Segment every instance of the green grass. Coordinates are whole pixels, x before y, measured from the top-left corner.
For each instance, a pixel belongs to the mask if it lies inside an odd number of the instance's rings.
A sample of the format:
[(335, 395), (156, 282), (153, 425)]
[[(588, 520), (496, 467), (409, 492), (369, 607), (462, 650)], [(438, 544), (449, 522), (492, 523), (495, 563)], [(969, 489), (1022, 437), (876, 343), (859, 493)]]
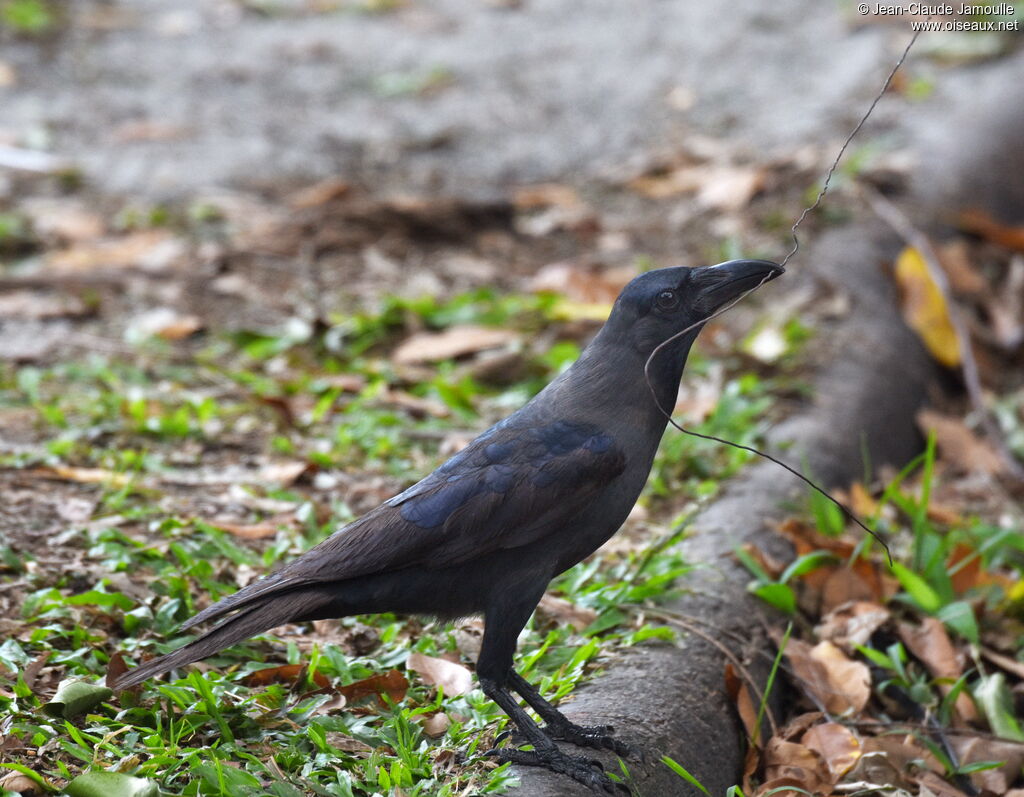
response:
[[(24, 671), (41, 657), (63, 677), (99, 683), (117, 651), (130, 661), (169, 651), (183, 641), (176, 627), (204, 604), (237, 590), (240, 570), (257, 575), (304, 551), (354, 515), (341, 501), (327, 506), (307, 482), (277, 489), (256, 483), (239, 486), (254, 499), (247, 522), (278, 522), (260, 502), (290, 505), (296, 522), (281, 522), (277, 534), (259, 542), (240, 539), (210, 521), (188, 488), (170, 489), (164, 479), (205, 467), (219, 456), (288, 457), (319, 471), (378, 475), (400, 488), (437, 467), (440, 443), (450, 432), (478, 431), (519, 406), (578, 355), (577, 344), (562, 341), (543, 351), (525, 350), (523, 378), (510, 386), (476, 384), (456, 363), (443, 363), (413, 382), (397, 373), (386, 354), (410, 327), (440, 329), (456, 323), (496, 324), (522, 330), (525, 340), (560, 322), (556, 297), (506, 295), (477, 290), (446, 301), (387, 299), (376, 309), (336, 319), (322, 335), (300, 327), (283, 334), (249, 332), (206, 338), (188, 352), (159, 341), (139, 342), (135, 355), (118, 358), (94, 356), (46, 367), (0, 367), (0, 411), (33, 411), (38, 444), (0, 457), (0, 465), (12, 468), (99, 469), (102, 482), (87, 488), (96, 502), (88, 522), (75, 524), (53, 547), (72, 565), (54, 566), (48, 554), (20, 541), (0, 542), (0, 579), (17, 584), (24, 594), (16, 630), (0, 646), (0, 715), (7, 717), (8, 762), (31, 772), (51, 790), (88, 793), (82, 773), (110, 772), (126, 776), (103, 784), (104, 793), (211, 795), (367, 795), (371, 794), (442, 795), (499, 793), (513, 784), (507, 768), (482, 757), (507, 719), (479, 690), (448, 698), (404, 668), (409, 653), (460, 655), (460, 627), (386, 615), (341, 619), (334, 635), (262, 636), (211, 657), (206, 675), (153, 681), (115, 701), (100, 689), (80, 712), (65, 717), (63, 704), (47, 704), (55, 679), (28, 688)], [(516, 667), (555, 701), (597, 671), (612, 648), (672, 639), (671, 628), (641, 621), (634, 607), (662, 600), (678, 591), (690, 566), (677, 551), (686, 524), (674, 516), (682, 504), (712, 495), (721, 479), (735, 472), (750, 456), (669, 431), (642, 502), (651, 514), (648, 535), (631, 550), (592, 558), (557, 578), (550, 588), (594, 616), (584, 630), (535, 615), (521, 638)], [(756, 443), (775, 383), (749, 375), (728, 379), (719, 407), (696, 429)], [(335, 688), (396, 669), (410, 681), (401, 702), (336, 707)], [(293, 683), (250, 686), (253, 671), (286, 663), (306, 665), (306, 676)], [(395, 388), (438, 405), (443, 414), (413, 414), (381, 398)], [(421, 723), (441, 711), (450, 723), (440, 738), (428, 738)], [(706, 365), (696, 353), (690, 368), (698, 378)]]

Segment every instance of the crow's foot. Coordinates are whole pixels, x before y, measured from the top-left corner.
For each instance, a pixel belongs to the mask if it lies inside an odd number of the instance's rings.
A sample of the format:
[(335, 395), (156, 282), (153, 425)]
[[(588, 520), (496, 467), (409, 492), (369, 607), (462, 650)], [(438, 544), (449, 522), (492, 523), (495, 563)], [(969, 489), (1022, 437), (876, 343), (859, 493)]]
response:
[(565, 741), (575, 745), (601, 749), (609, 749), (624, 758), (637, 758), (637, 754), (626, 744), (612, 735), (615, 728), (609, 725), (593, 726), (581, 726), (567, 721), (548, 723), (541, 730), (552, 740)]
[(493, 756), (503, 762), (509, 762), (522, 765), (541, 767), (557, 773), (566, 775), (583, 784), (596, 793), (614, 795), (629, 794), (629, 790), (624, 784), (615, 782), (604, 773), (603, 765), (597, 761), (581, 757), (570, 756), (552, 746), (550, 749), (527, 751), (515, 749), (494, 749), (487, 751), (485, 755)]

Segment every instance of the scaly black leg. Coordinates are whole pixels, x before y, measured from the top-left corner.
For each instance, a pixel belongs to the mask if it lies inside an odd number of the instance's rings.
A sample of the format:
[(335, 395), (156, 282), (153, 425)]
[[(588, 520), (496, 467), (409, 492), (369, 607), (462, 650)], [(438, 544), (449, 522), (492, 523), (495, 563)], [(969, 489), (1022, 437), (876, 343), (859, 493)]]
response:
[(622, 789), (628, 794), (628, 789), (614, 782), (604, 774), (602, 765), (598, 762), (587, 758), (571, 756), (561, 751), (547, 735), (533, 721), (516, 700), (509, 690), (488, 679), (480, 679), (484, 692), (508, 715), (524, 738), (535, 749), (528, 751), (511, 748), (493, 749), (486, 751), (485, 755), (493, 756), (500, 760), (528, 766), (539, 766), (570, 777), (600, 794), (620, 794)]
[[(530, 766), (539, 766), (570, 777), (600, 794), (619, 794), (629, 791), (626, 787), (611, 780), (604, 772), (601, 763), (587, 758), (570, 756), (559, 749), (550, 736), (536, 724), (522, 707), (509, 689), (509, 681), (526, 683), (512, 671), (512, 659), (518, 635), (535, 607), (546, 583), (546, 578), (542, 583), (530, 584), (530, 589), (514, 588), (502, 591), (500, 600), (487, 610), (484, 636), (477, 664), (477, 673), (482, 689), (510, 718), (525, 742), (533, 746), (533, 750), (520, 750), (512, 748), (493, 749), (484, 753), (504, 761)], [(557, 716), (557, 711), (526, 684), (531, 697), (523, 696), (535, 708), (532, 696)]]
[(514, 670), (510, 670), (508, 677), (508, 686), (522, 697), (547, 724), (541, 729), (550, 739), (566, 741), (576, 745), (600, 749), (608, 749), (625, 758), (637, 758), (636, 753), (626, 744), (612, 735), (614, 729), (611, 725), (597, 726), (581, 726), (572, 722), (540, 694), (539, 690), (527, 681)]

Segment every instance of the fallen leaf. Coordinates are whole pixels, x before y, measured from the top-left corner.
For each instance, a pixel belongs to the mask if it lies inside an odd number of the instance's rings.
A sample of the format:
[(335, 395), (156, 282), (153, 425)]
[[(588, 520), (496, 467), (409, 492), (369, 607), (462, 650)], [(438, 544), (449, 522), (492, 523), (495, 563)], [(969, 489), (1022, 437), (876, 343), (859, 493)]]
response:
[(28, 689), (32, 690), (40, 671), (49, 658), (52, 652), (48, 650), (41, 653), (26, 666), (22, 674), (24, 682)]
[(6, 61), (0, 60), (0, 88), (9, 88), (17, 85), (17, 73), (13, 65)]
[(183, 315), (169, 307), (156, 307), (145, 311), (136, 316), (129, 322), (126, 332), (127, 339), (131, 341), (141, 341), (156, 337), (169, 341), (182, 340), (203, 328), (203, 322), (195, 315)]
[(994, 219), (984, 211), (979, 209), (971, 209), (961, 213), (958, 220), (961, 229), (979, 236), (999, 245), (1020, 252), (1024, 252), (1024, 227), (1015, 227), (1006, 225)]
[(1007, 672), (1012, 674), (1024, 681), (1024, 662), (1005, 656), (987, 648), (982, 647), (981, 652), (984, 657), (998, 666)]
[(425, 655), (418, 652), (412, 652), (405, 663), (408, 669), (417, 673), (425, 683), (438, 686), (444, 691), (445, 696), (457, 696), (469, 692), (472, 688), (472, 674), (467, 668), (460, 664), (440, 658)]
[(352, 185), (347, 181), (339, 178), (332, 178), (314, 184), (290, 194), (286, 200), (287, 204), (297, 210), (301, 210), (324, 205), (339, 199), (349, 193)]
[(258, 469), (254, 477), (256, 481), (282, 486), (291, 486), (298, 478), (309, 470), (309, 464), (301, 461), (282, 461), (265, 464)]
[(14, 291), (0, 295), (0, 318), (11, 319), (43, 320), (66, 317), (78, 317), (86, 315), (90, 312), (82, 300), (74, 296), (56, 295), (34, 291), (26, 290), (22, 291)]
[(0, 775), (0, 791), (21, 795), (21, 797), (34, 797), (48, 793), (49, 790), (45, 788), (36, 781), (21, 772), (15, 771), (8, 771)]
[(529, 290), (535, 292), (551, 292), (559, 294), (574, 302), (610, 308), (624, 286), (636, 276), (636, 269), (632, 267), (609, 269), (589, 268), (575, 261), (560, 261), (545, 265), (537, 271), (528, 283)]
[(833, 785), (834, 781), (825, 762), (820, 755), (802, 744), (773, 737), (766, 746), (763, 759), (765, 781), (756, 795), (779, 794), (786, 794), (786, 791), (773, 791), (788, 786), (802, 789), (812, 794), (822, 793)]
[(210, 521), (210, 525), (243, 539), (261, 539), (274, 536), (280, 531), (280, 524), (276, 523), (238, 524), (232, 522), (214, 519)]
[(121, 773), (97, 769), (88, 771), (74, 778), (63, 790), (69, 797), (158, 797), (160, 791), (156, 781), (140, 778)]
[(556, 183), (544, 183), (520, 187), (515, 190), (513, 197), (513, 203), (519, 210), (529, 210), (554, 206), (566, 208), (579, 208), (583, 203), (575, 189), (567, 185)]
[(738, 713), (743, 724), (748, 739), (760, 745), (759, 739), (760, 735), (757, 725), (757, 716), (758, 712), (748, 686), (741, 679), (730, 662), (727, 662), (724, 669), (724, 676), (726, 691), (732, 701), (736, 705)]
[(952, 290), (957, 294), (971, 296), (977, 296), (987, 293), (989, 288), (986, 280), (978, 270), (971, 259), (970, 248), (965, 240), (959, 238), (938, 247), (936, 252), (941, 266), (949, 279)]
[(125, 487), (132, 482), (132, 474), (97, 468), (84, 468), (62, 465), (55, 465), (33, 469), (32, 473), (40, 476), (87, 484), (102, 484), (117, 488)]
[(121, 676), (130, 669), (125, 661), (123, 655), (120, 651), (116, 651), (110, 658), (106, 669), (105, 682), (106, 686), (112, 688)]
[(986, 790), (995, 794), (1004, 794), (1022, 771), (1024, 764), (1024, 744), (977, 737), (951, 737), (949, 741), (957, 755), (958, 762), (962, 766), (983, 762), (1002, 762), (1002, 766), (970, 774), (971, 781), (980, 790)]
[(450, 720), (446, 714), (442, 712), (437, 712), (423, 718), (421, 724), (426, 735), (431, 738), (439, 738), (443, 736), (450, 725)]
[(818, 639), (830, 641), (844, 648), (847, 653), (852, 653), (855, 645), (866, 645), (875, 631), (887, 622), (890, 617), (889, 611), (877, 603), (869, 601), (855, 601), (838, 606), (826, 615), (815, 629)]
[(934, 797), (967, 797), (964, 792), (956, 788), (943, 778), (934, 772), (926, 771), (910, 778), (921, 788), (921, 794), (927, 788)]
[[(253, 687), (264, 686), (274, 683), (296, 683), (306, 671), (308, 665), (302, 664), (292, 664), (272, 667), (254, 671), (247, 676), (245, 680), (246, 685)], [(321, 689), (330, 689), (331, 684), (328, 678), (318, 671), (313, 673), (313, 682)]]
[(930, 353), (939, 363), (950, 368), (958, 366), (961, 361), (960, 344), (954, 327), (950, 319), (946, 299), (930, 274), (925, 259), (918, 250), (908, 246), (900, 253), (895, 264), (894, 273), (900, 291), (903, 316), (907, 323), (918, 335)]
[(823, 614), (827, 614), (840, 606), (853, 602), (860, 601), (870, 602), (881, 598), (871, 584), (855, 569), (842, 565), (827, 568), (827, 574), (821, 587), (821, 595), (819, 611)]
[(149, 119), (136, 119), (126, 121), (116, 126), (111, 133), (114, 140), (123, 143), (128, 143), (142, 141), (166, 141), (186, 138), (190, 132), (188, 128), (183, 126)]
[(166, 230), (153, 229), (137, 232), (115, 238), (104, 239), (50, 252), (43, 258), (48, 269), (55, 272), (78, 273), (104, 268), (111, 269), (137, 268), (154, 272), (165, 270), (183, 259), (186, 249), (184, 242), (174, 237)]
[(597, 619), (597, 612), (592, 609), (578, 606), (569, 601), (546, 592), (539, 602), (538, 609), (543, 613), (560, 623), (569, 624), (576, 632), (581, 632)]
[(865, 707), (870, 697), (870, 673), (866, 664), (849, 659), (839, 647), (829, 641), (824, 641), (813, 647), (803, 641), (790, 639), (786, 647), (785, 654), (793, 669), (796, 680), (814, 699), (816, 703), (822, 706), (831, 714), (858, 713)]
[(818, 753), (827, 764), (834, 782), (841, 778), (855, 765), (861, 754), (860, 742), (850, 729), (838, 723), (829, 722), (812, 726), (804, 735), (801, 741), (806, 747)]
[(995, 476), (1004, 470), (1003, 461), (992, 445), (972, 432), (960, 418), (945, 415), (926, 409), (918, 412), (916, 419), (919, 428), (925, 433), (934, 431), (938, 447), (943, 460), (966, 472), (979, 472)]
[(39, 197), (26, 200), (21, 207), (31, 222), (33, 231), (42, 238), (55, 239), (64, 243), (89, 241), (101, 237), (106, 231), (106, 225), (102, 216), (89, 208), (78, 199), (64, 198)]
[(102, 702), (108, 699), (113, 695), (113, 691), (105, 686), (70, 677), (60, 682), (54, 695), (42, 708), (43, 712), (49, 716), (56, 718), (69, 719), (87, 711)]
[(504, 346), (517, 339), (517, 334), (510, 330), (472, 325), (459, 325), (450, 327), (441, 332), (425, 332), (417, 333), (407, 339), (393, 352), (392, 359), (396, 364), (407, 365), (428, 363), (454, 359), (488, 349)]
[(1006, 278), (997, 291), (992, 292), (985, 303), (990, 320), (990, 327), (992, 335), (998, 345), (1008, 352), (1015, 352), (1024, 341), (1024, 285), (1024, 258), (1018, 255), (1011, 260)]
[(877, 501), (873, 498), (868, 490), (862, 482), (852, 482), (849, 492), (849, 503), (855, 514), (862, 517), (868, 517), (873, 516), (877, 513), (879, 505)]
[(377, 674), (341, 687), (337, 691), (343, 695), (350, 705), (362, 702), (368, 698), (376, 696), (383, 706), (382, 696), (387, 696), (392, 702), (397, 703), (404, 699), (409, 683), (399, 670), (394, 669), (385, 673)]
[(747, 206), (751, 200), (764, 186), (766, 170), (760, 167), (698, 164), (684, 164), (664, 172), (638, 177), (628, 183), (631, 189), (652, 199), (663, 199), (690, 193), (696, 194), (697, 201), (707, 208), (725, 211), (737, 211)]

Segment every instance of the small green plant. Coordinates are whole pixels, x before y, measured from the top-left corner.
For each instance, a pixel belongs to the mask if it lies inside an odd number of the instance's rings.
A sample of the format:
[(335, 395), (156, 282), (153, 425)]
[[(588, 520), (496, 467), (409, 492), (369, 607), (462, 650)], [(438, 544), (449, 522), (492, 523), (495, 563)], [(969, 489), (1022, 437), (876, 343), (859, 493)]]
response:
[(8, 0), (0, 6), (0, 20), (5, 26), (18, 33), (36, 35), (44, 33), (52, 29), (56, 24), (56, 16), (50, 4), (41, 0)]

